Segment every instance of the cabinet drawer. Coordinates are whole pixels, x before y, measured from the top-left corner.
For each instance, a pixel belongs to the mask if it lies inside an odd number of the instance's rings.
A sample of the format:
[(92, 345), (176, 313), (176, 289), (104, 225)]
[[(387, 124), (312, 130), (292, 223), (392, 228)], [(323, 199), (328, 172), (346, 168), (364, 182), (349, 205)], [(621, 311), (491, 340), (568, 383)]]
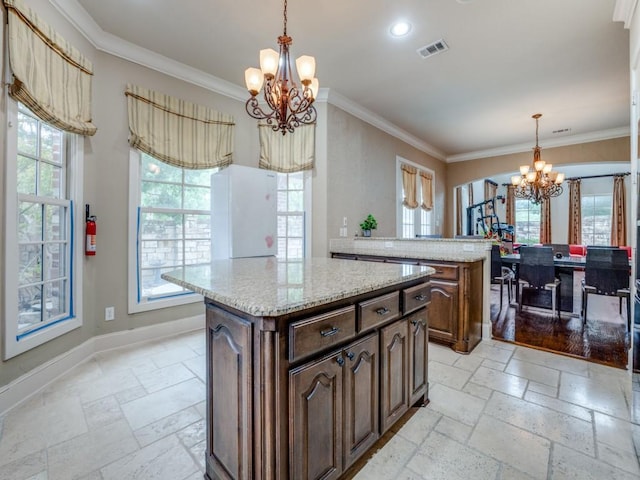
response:
[(358, 303), (358, 331), (360, 332), (368, 330), (399, 317), (400, 312), (399, 305), (399, 292), (392, 292), (392, 293), (366, 301)]
[(355, 336), (356, 332), (355, 325), (355, 306), (351, 306), (293, 323), (289, 326), (289, 360), (294, 361), (338, 344)]
[(428, 304), (431, 298), (431, 290), (429, 282), (402, 290), (403, 300), (403, 315), (414, 311)]
[(458, 280), (459, 270), (459, 266), (455, 265), (436, 263), (421, 262), (422, 265), (426, 265), (435, 269), (435, 273), (430, 277), (433, 278), (448, 280)]

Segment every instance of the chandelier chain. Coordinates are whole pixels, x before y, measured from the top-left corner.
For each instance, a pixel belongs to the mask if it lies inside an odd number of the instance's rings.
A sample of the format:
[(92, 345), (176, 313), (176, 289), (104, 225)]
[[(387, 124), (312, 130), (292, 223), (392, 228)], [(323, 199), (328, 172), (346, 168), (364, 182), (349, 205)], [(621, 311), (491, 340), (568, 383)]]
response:
[(284, 36), (288, 35), (287, 34), (287, 0), (284, 0), (283, 22), (283, 26)]

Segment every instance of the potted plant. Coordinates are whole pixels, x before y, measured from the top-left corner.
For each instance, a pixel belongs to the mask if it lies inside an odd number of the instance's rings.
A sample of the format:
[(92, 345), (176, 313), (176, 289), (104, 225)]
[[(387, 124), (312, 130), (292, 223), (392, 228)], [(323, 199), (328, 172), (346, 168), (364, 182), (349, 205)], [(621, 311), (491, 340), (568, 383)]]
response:
[(377, 222), (375, 218), (370, 214), (360, 223), (360, 224), (363, 234), (364, 237), (370, 237), (371, 235), (371, 230), (376, 229), (377, 227)]

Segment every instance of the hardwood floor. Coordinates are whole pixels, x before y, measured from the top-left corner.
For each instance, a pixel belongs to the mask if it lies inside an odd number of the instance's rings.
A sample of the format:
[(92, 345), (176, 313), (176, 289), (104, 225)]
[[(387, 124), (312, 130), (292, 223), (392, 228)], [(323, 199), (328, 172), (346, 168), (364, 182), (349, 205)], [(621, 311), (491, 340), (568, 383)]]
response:
[(580, 315), (580, 286), (583, 272), (576, 272), (574, 280), (574, 314), (562, 312), (561, 319), (554, 318), (549, 310), (540, 309), (523, 306), (522, 312), (518, 313), (518, 306), (512, 297), (512, 304), (508, 305), (507, 293), (505, 288), (503, 300), (503, 309), (499, 310), (499, 285), (491, 285), (491, 313), (493, 338), (499, 340), (581, 358), (590, 361), (620, 368), (626, 369), (631, 338), (626, 329), (626, 306), (623, 301), (623, 314), (619, 314), (619, 298), (593, 295), (589, 297), (589, 312), (587, 325), (583, 325)]

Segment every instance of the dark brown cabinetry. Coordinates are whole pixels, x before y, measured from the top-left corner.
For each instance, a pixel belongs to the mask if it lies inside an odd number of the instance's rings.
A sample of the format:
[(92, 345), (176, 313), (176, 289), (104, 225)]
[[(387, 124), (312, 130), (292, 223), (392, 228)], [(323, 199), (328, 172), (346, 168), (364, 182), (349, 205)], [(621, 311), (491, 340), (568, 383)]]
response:
[(407, 320), (402, 320), (394, 323), (382, 329), (380, 334), (381, 346), (381, 422), (382, 432), (386, 431), (409, 409), (409, 332)]
[(426, 404), (428, 391), (427, 374), (428, 307), (431, 295), (429, 279), (421, 278), (369, 293), (277, 317), (252, 317), (207, 299), (207, 425), (206, 479), (301, 479), (337, 479), (360, 457), (415, 403)]
[(429, 338), (435, 341), (448, 344), (456, 351), (462, 353), (469, 353), (480, 341), (482, 337), (483, 273), (483, 260), (467, 262), (434, 261), (414, 258), (404, 258), (354, 254), (332, 253), (334, 258), (408, 264), (429, 266), (435, 269), (435, 273), (431, 277), (431, 303), (429, 309)]

